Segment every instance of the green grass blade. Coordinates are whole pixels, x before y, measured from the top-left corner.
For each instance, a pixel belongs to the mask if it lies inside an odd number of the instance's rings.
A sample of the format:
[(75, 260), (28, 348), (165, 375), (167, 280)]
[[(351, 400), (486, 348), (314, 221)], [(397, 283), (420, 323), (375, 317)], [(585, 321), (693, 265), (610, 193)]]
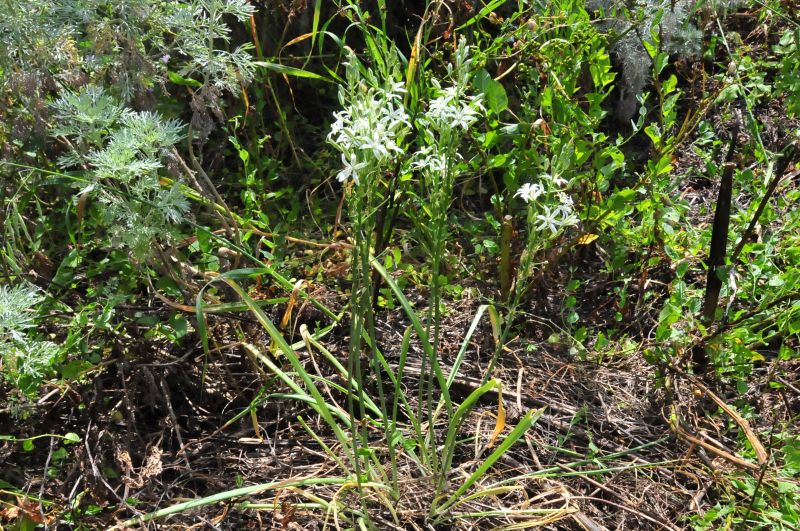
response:
[(258, 494), (268, 491), (283, 489), (290, 487), (305, 487), (323, 485), (345, 485), (349, 480), (345, 478), (319, 478), (307, 477), (293, 480), (288, 480), (254, 485), (231, 490), (177, 504), (127, 520), (110, 528), (110, 530), (121, 530), (148, 522), (163, 517), (184, 512), (198, 507), (202, 507), (230, 500), (236, 498)]
[(481, 305), (478, 309), (474, 318), (465, 336), (460, 349), (455, 359), (451, 370), (447, 380), (447, 387), (449, 389), (456, 377), (458, 370), (463, 362), (464, 357), (470, 340), (477, 328), (478, 323), (488, 307), (488, 305)]
[[(396, 426), (399, 403), (403, 404), (406, 414), (420, 442), (422, 439), (422, 427), (401, 387), (406, 363), (410, 346), (411, 328), (407, 327), (404, 333), (401, 345), (399, 361), (396, 375), (392, 382), (394, 386), (394, 399), (392, 417), (392, 421)], [(389, 366), (386, 371), (392, 376), (394, 376)], [(388, 366), (388, 362), (382, 356), (382, 362)]]
[[(349, 393), (353, 393), (357, 392), (352, 387), (357, 385), (351, 378), (350, 380), (351, 387), (349, 389), (341, 385), (320, 376), (311, 374), (310, 377), (315, 381), (323, 382), (325, 386), (341, 393), (346, 396)], [(370, 412), (378, 419), (382, 422), (384, 417), (379, 408), (369, 396), (365, 394), (364, 396), (365, 402), (365, 408)]]
[(470, 393), (464, 401), (457, 409), (454, 413), (448, 424), (447, 433), (443, 449), (441, 473), (437, 479), (437, 496), (439, 489), (443, 488), (447, 474), (450, 468), (455, 451), (456, 442), (456, 438), (462, 422), (467, 414), (484, 394), (495, 388), (499, 388), (500, 384), (498, 380), (492, 379)]
[[(308, 333), (306, 325), (301, 325), (300, 329), (301, 335), (307, 343), (306, 348), (310, 351), (310, 346), (315, 347), (336, 370), (349, 384), (352, 391), (358, 394), (359, 390), (359, 385), (357, 381), (351, 377), (346, 369), (334, 355), (320, 343)], [(368, 395), (364, 394), (365, 402), (366, 407), (371, 410), (379, 419), (384, 417), (380, 410)], [(338, 390), (344, 393), (350, 392), (343, 387), (335, 384), (330, 384)]]
[[(424, 326), (408, 300), (392, 277), (374, 256), (370, 258), (372, 267), (381, 275), (394, 294), (406, 314), (409, 318), (415, 331), (420, 339), (425, 355), (428, 359), (432, 359), (436, 355), (430, 342)], [(441, 371), (438, 364), (433, 364), (432, 368), (435, 372), (435, 376), (448, 411), (452, 410), (452, 404), (446, 379)]]
[(545, 409), (543, 408), (536, 410), (530, 410), (504, 440), (449, 498), (441, 505), (432, 509), (432, 514), (440, 518), (449, 508), (453, 506), (470, 487), (481, 478), (506, 451), (522, 437), (525, 433), (541, 415)]
[(486, 5), (475, 15), (468, 20), (463, 24), (456, 29), (457, 32), (462, 30), (476, 23), (480, 20), (488, 16), (496, 9), (505, 3), (508, 0), (494, 0)]
[(321, 4), (322, 0), (315, 0), (314, 7), (311, 32), (312, 33), (310, 49), (313, 51), (314, 46), (317, 33), (319, 26), (321, 11)]
[(313, 79), (328, 82), (332, 82), (328, 78), (312, 72), (298, 68), (286, 66), (281, 64), (263, 61), (254, 61), (253, 64), (281, 74), (289, 75), (297, 77)]
[(347, 444), (348, 438), (334, 419), (324, 399), (294, 351), (274, 324), (256, 303), (235, 280), (228, 278), (222, 279), (231, 287), (248, 306), (251, 312), (261, 324), (292, 366), (297, 375), (302, 379), (308, 391), (313, 397), (317, 404), (316, 410), (323, 418), (343, 444)]
[[(269, 357), (264, 355), (256, 348), (248, 344), (242, 345), (258, 358), (263, 363), (294, 392), (294, 394), (280, 393), (273, 393), (268, 396), (273, 397), (282, 397), (300, 401), (310, 404), (314, 410), (323, 415), (322, 409), (339, 418), (344, 424), (346, 429), (350, 429), (350, 423), (349, 416), (342, 410), (334, 405), (328, 403), (323, 400), (321, 406), (317, 399), (303, 389), (291, 376), (276, 365)], [(331, 426), (336, 433), (338, 426)]]
[(346, 473), (349, 471), (343, 461), (339, 457), (311, 428), (305, 421), (302, 416), (298, 416), (297, 419), (300, 424), (312, 438), (334, 462), (336, 462), (340, 469)]

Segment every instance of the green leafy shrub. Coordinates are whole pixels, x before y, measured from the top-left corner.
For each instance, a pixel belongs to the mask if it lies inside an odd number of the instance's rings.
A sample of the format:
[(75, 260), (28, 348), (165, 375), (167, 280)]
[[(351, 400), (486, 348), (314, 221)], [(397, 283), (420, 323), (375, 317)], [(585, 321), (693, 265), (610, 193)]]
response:
[[(202, 146), (214, 129), (225, 123), (226, 92), (237, 96), (253, 80), (257, 65), (250, 55), (250, 44), (233, 45), (234, 25), (248, 19), (255, 9), (245, 0), (193, 0), (186, 2), (79, 0), (8, 1), (0, 12), (0, 32), (5, 36), (0, 51), (0, 183), (4, 210), (2, 256), (4, 271), (18, 277), (31, 274), (38, 284), (51, 283), (51, 290), (61, 293), (79, 289), (87, 299), (63, 304), (59, 311), (73, 316), (63, 348), (81, 368), (90, 359), (98, 362), (107, 334), (118, 326), (113, 308), (122, 301), (134, 299), (141, 291), (141, 281), (152, 274), (150, 268), (168, 270), (173, 264), (161, 264), (160, 249), (176, 240), (195, 219), (190, 200), (218, 213), (220, 196), (202, 168)], [(55, 351), (43, 343), (32, 343), (23, 350), (10, 351), (7, 366), (19, 374), (42, 376)], [(44, 272), (32, 265), (38, 256), (51, 263)], [(188, 128), (178, 116), (192, 116)], [(62, 374), (75, 375), (72, 364)], [(20, 385), (31, 379), (13, 379)]]
[(785, 95), (787, 111), (796, 115), (800, 113), (800, 30), (796, 27), (786, 31), (782, 36), (779, 42), (775, 47), (775, 51), (779, 57), (779, 71), (775, 86)]
[[(153, 110), (153, 95), (166, 95), (167, 81), (196, 88), (191, 104), (193, 112), (192, 129), (204, 140), (214, 127), (213, 114), (221, 116), (220, 99), (225, 90), (236, 93), (254, 77), (255, 64), (249, 54), (250, 45), (241, 45), (230, 51), (225, 48), (230, 40), (230, 20), (247, 20), (254, 8), (243, 0), (196, 0), (186, 3), (133, 1), (121, 4), (104, 0), (37, 2), (12, 2), (0, 15), (0, 26), (9, 35), (9, 43), (0, 53), (0, 87), (13, 95), (12, 101), (34, 117), (42, 131), (45, 121), (54, 124), (46, 133), (67, 145), (66, 153), (59, 157), (59, 166), (71, 171), (82, 193), (92, 192), (104, 205), (103, 220), (115, 240), (124, 243), (140, 258), (157, 235), (183, 221), (189, 209), (179, 176), (184, 173), (171, 151), (184, 136), (180, 123)], [(20, 150), (35, 139), (29, 135), (22, 137), (20, 124), (5, 133), (15, 136)], [(173, 168), (170, 186), (159, 181), (168, 166)], [(24, 112), (8, 108), (7, 113), (24, 121)], [(51, 105), (41, 104), (56, 95)]]

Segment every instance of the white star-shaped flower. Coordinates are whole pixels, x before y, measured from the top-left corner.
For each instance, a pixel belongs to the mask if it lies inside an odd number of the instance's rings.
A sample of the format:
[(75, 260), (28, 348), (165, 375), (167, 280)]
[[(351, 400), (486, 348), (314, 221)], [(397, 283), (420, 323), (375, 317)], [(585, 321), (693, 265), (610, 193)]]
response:
[(544, 189), (540, 184), (536, 183), (525, 183), (520, 187), (514, 195), (514, 197), (519, 197), (528, 203), (535, 200), (539, 197), (544, 193)]
[(561, 223), (558, 210), (552, 210), (545, 205), (544, 207), (544, 214), (537, 214), (536, 218), (540, 223), (536, 227), (536, 229), (541, 231), (545, 229), (549, 229), (554, 234), (558, 233)]
[(389, 148), (394, 149), (393, 142), (390, 142), (379, 130), (373, 130), (369, 136), (366, 136), (359, 148), (372, 151), (375, 158), (379, 160), (390, 157)]
[(455, 109), (451, 117), (451, 127), (454, 128), (461, 127), (466, 130), (477, 120), (477, 113), (475, 109), (468, 105), (464, 105), (459, 109)]
[(348, 159), (343, 153), (341, 157), (344, 167), (337, 175), (337, 180), (344, 182), (351, 178), (357, 186), (359, 183), (359, 171), (369, 165), (365, 162), (358, 162), (356, 154), (351, 153)]

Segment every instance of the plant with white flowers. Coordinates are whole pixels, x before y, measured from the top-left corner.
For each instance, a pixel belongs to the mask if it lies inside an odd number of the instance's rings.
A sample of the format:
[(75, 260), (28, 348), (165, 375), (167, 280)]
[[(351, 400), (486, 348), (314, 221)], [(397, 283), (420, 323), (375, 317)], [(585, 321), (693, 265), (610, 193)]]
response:
[(348, 47), (347, 72), (347, 85), (339, 86), (339, 100), (344, 109), (334, 114), (335, 119), (328, 137), (329, 142), (341, 152), (343, 168), (336, 177), (341, 182), (359, 185), (362, 178), (388, 168), (396, 157), (405, 151), (400, 146), (410, 127), (410, 122), (402, 101), (405, 90), (402, 82), (390, 79), (380, 83), (373, 71), (369, 70), (362, 77), (362, 67), (355, 53)]
[[(520, 259), (520, 263), (508, 301), (508, 311), (504, 324), (502, 336), (504, 339), (511, 330), (525, 290), (536, 265), (535, 258), (561, 236), (566, 229), (579, 224), (579, 219), (575, 213), (572, 198), (567, 194), (568, 182), (557, 174), (543, 173), (536, 179), (524, 184), (515, 192), (514, 197), (520, 198), (526, 205), (528, 235), (526, 244)], [(493, 369), (501, 350), (496, 349), (489, 364), (489, 373)]]
[(566, 182), (563, 178), (543, 173), (536, 181), (524, 184), (515, 192), (514, 197), (519, 197), (528, 205), (529, 221), (529, 227), (532, 235), (537, 233), (541, 237), (541, 232), (550, 231), (548, 237), (555, 237), (566, 227), (577, 225), (579, 221), (574, 212), (572, 199), (564, 190)]
[(520, 301), (522, 293), (534, 267), (534, 257), (562, 234), (567, 228), (579, 224), (579, 219), (575, 213), (572, 199), (567, 192), (567, 181), (558, 175), (543, 173), (536, 180), (522, 185), (514, 195), (524, 201), (527, 205), (528, 240), (521, 259), (513, 294), (512, 308), (516, 306)]
[[(454, 83), (444, 89), (437, 79), (431, 79), (434, 97), (423, 114), (418, 119), (418, 126), (423, 146), (415, 155), (411, 167), (420, 173), (428, 201), (427, 207), (430, 253), (432, 260), (432, 293), (431, 310), (438, 313), (439, 299), (439, 272), (445, 244), (448, 236), (447, 215), (452, 199), (455, 182), (461, 170), (460, 163), (462, 159), (459, 149), (463, 140), (472, 126), (480, 117), (483, 110), (479, 97), (466, 94), (473, 74), (472, 61), (466, 41), (462, 36), (455, 51), (455, 64), (448, 64), (447, 75)], [(438, 330), (434, 329), (432, 340), (435, 346), (438, 342)], [(440, 319), (431, 319), (435, 324)]]
[[(440, 274), (449, 232), (448, 227), (448, 213), (452, 200), (455, 181), (462, 170), (460, 149), (462, 142), (482, 114), (480, 97), (467, 94), (474, 71), (470, 51), (462, 35), (455, 50), (455, 63), (448, 64), (446, 77), (451, 80), (451, 85), (444, 88), (438, 79), (431, 79), (433, 97), (417, 121), (417, 128), (422, 146), (415, 155), (411, 167), (420, 174), (426, 203), (422, 211), (427, 215), (420, 227), (426, 237), (429, 250), (431, 273), (429, 302), (427, 320), (427, 336), (430, 343), (429, 355), (422, 358), (422, 374), (426, 376), (421, 378), (418, 393), (418, 416), (422, 416), (423, 405), (427, 408), (426, 415), (428, 419), (434, 419), (434, 388), (443, 389), (442, 372), (439, 366), (439, 351), (441, 320), (441, 304), (443, 281)], [(435, 440), (433, 422), (428, 423), (428, 437), (431, 442)], [(433, 469), (439, 468), (438, 457), (433, 451)], [(453, 411), (446, 410), (446, 418), (452, 418)], [(439, 483), (436, 488), (442, 488), (443, 484)]]
[[(348, 408), (352, 423), (356, 425), (355, 418), (365, 418), (361, 360), (362, 338), (365, 328), (370, 336), (374, 335), (369, 327), (374, 323), (372, 306), (373, 288), (370, 278), (370, 253), (376, 226), (376, 212), (381, 196), (381, 180), (384, 172), (394, 168), (398, 161), (405, 153), (405, 139), (411, 125), (403, 103), (404, 87), (400, 79), (399, 61), (393, 53), (386, 57), (386, 69), (378, 74), (363, 67), (352, 49), (347, 48), (346, 84), (339, 87), (339, 100), (343, 110), (337, 112), (327, 140), (340, 152), (342, 167), (336, 178), (344, 185), (350, 218), (353, 226), (353, 250), (351, 260), (352, 287), (350, 300), (351, 320), (349, 352), (347, 371), (357, 382), (357, 397), (348, 392)], [(351, 456), (356, 475), (360, 479), (360, 470), (368, 464), (362, 460), (369, 445), (367, 433), (360, 428), (352, 440)]]
[(374, 200), (379, 196), (377, 187), (383, 172), (393, 168), (398, 157), (404, 154), (404, 140), (410, 128), (410, 120), (403, 104), (404, 87), (402, 82), (395, 80), (395, 73), (399, 78), (399, 70), (390, 66), (391, 72), (380, 80), (373, 70), (364, 69), (354, 52), (348, 48), (346, 77), (348, 83), (339, 87), (339, 101), (343, 108), (336, 114), (327, 140), (340, 152), (343, 166), (336, 178), (344, 184), (348, 194), (348, 205), (356, 233), (355, 240), (368, 242), (374, 229)]
[(356, 234), (354, 239), (358, 242), (369, 242), (374, 228), (374, 203), (378, 196), (378, 185), (383, 173), (393, 168), (398, 158), (405, 153), (404, 140), (410, 128), (410, 120), (403, 104), (404, 87), (402, 82), (395, 80), (395, 74), (399, 75), (399, 70), (388, 66), (392, 71), (380, 80), (373, 70), (364, 69), (354, 52), (348, 48), (346, 77), (348, 83), (339, 87), (339, 101), (343, 108), (336, 114), (327, 140), (341, 153), (342, 167), (336, 178), (344, 184), (348, 194), (348, 205)]

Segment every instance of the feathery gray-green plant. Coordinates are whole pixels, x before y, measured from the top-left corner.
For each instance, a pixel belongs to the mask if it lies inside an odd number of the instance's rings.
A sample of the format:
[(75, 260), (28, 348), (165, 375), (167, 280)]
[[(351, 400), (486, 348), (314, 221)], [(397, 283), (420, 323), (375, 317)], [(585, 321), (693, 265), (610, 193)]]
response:
[[(0, 78), (8, 80), (34, 72), (43, 77), (52, 76), (58, 81), (73, 87), (84, 79), (99, 84), (113, 84), (122, 100), (127, 102), (155, 84), (163, 84), (171, 67), (183, 76), (199, 75), (203, 82), (235, 93), (253, 78), (255, 66), (248, 52), (252, 45), (244, 44), (231, 51), (225, 49), (230, 41), (230, 20), (245, 21), (255, 10), (246, 0), (192, 0), (185, 2), (152, 2), (145, 0), (114, 2), (107, 0), (8, 0), (0, 11), (0, 31), (4, 36), (4, 45), (0, 51), (0, 66), (16, 67), (3, 69)], [(81, 46), (80, 41), (90, 40), (91, 46)]]
[(85, 194), (92, 193), (103, 205), (104, 220), (114, 240), (124, 244), (140, 257), (146, 256), (151, 242), (184, 219), (189, 209), (185, 196), (180, 190), (180, 180), (169, 186), (162, 185), (159, 172), (163, 170), (171, 149), (183, 136), (184, 126), (176, 120), (168, 120), (153, 112), (127, 110), (99, 87), (88, 85), (76, 93), (66, 92), (52, 105), (58, 121), (51, 134), (67, 139), (72, 149), (58, 161), (66, 169), (83, 168), (87, 170), (84, 175), (87, 181), (79, 193)]
[[(696, 24), (695, 18), (699, 10), (699, 3), (692, 0), (588, 0), (587, 9), (603, 11), (604, 16), (599, 24), (601, 29), (611, 33), (612, 41), (611, 50), (621, 64), (622, 75), (619, 82), (621, 93), (616, 112), (617, 118), (626, 123), (637, 113), (637, 102), (651, 80), (652, 59), (644, 44), (653, 41), (652, 34), (656, 35), (665, 52), (671, 55), (684, 56), (701, 53), (703, 32)], [(714, 2), (705, 2), (708, 8), (721, 13), (738, 5), (741, 0), (722, 0)]]
[(222, 49), (220, 45), (229, 43), (231, 30), (224, 17), (232, 17), (241, 22), (248, 19), (254, 11), (254, 7), (245, 0), (195, 0), (192, 2), (179, 4), (167, 19), (167, 23), (176, 33), (171, 47), (185, 59), (178, 61), (180, 65), (179, 73), (183, 76), (201, 75), (204, 84), (211, 84), (220, 89), (236, 93), (240, 88), (240, 84), (250, 83), (254, 76), (255, 68), (249, 50), (254, 47), (249, 43), (241, 45), (231, 51)]
[(84, 181), (80, 192), (90, 193), (102, 204), (102, 215), (114, 242), (122, 243), (141, 258), (151, 252), (151, 242), (185, 219), (189, 209), (178, 175), (165, 172), (174, 146), (184, 137), (184, 126), (153, 111), (152, 94), (166, 93), (168, 79), (192, 87), (193, 130), (202, 141), (215, 126), (210, 114), (222, 115), (219, 107), (223, 90), (236, 94), (253, 79), (256, 66), (249, 53), (250, 43), (229, 50), (233, 22), (245, 22), (255, 10), (246, 0), (191, 0), (183, 2), (112, 2), (108, 0), (8, 0), (0, 11), (0, 32), (4, 35), (0, 53), (0, 91), (12, 95), (7, 100), (16, 108), (0, 109), (3, 116), (19, 116), (12, 125), (0, 124), (0, 138), (10, 134), (20, 147), (29, 142), (40, 145), (31, 135), (30, 116), (34, 118), (36, 134), (57, 138), (67, 148), (58, 161), (59, 166)]
[(59, 347), (54, 343), (34, 338), (32, 334), (36, 326), (36, 307), (45, 299), (40, 291), (31, 286), (18, 285), (12, 286), (0, 286), (0, 354), (3, 366), (2, 374), (16, 385), (23, 388), (31, 387), (46, 375), (56, 361), (59, 353)]

